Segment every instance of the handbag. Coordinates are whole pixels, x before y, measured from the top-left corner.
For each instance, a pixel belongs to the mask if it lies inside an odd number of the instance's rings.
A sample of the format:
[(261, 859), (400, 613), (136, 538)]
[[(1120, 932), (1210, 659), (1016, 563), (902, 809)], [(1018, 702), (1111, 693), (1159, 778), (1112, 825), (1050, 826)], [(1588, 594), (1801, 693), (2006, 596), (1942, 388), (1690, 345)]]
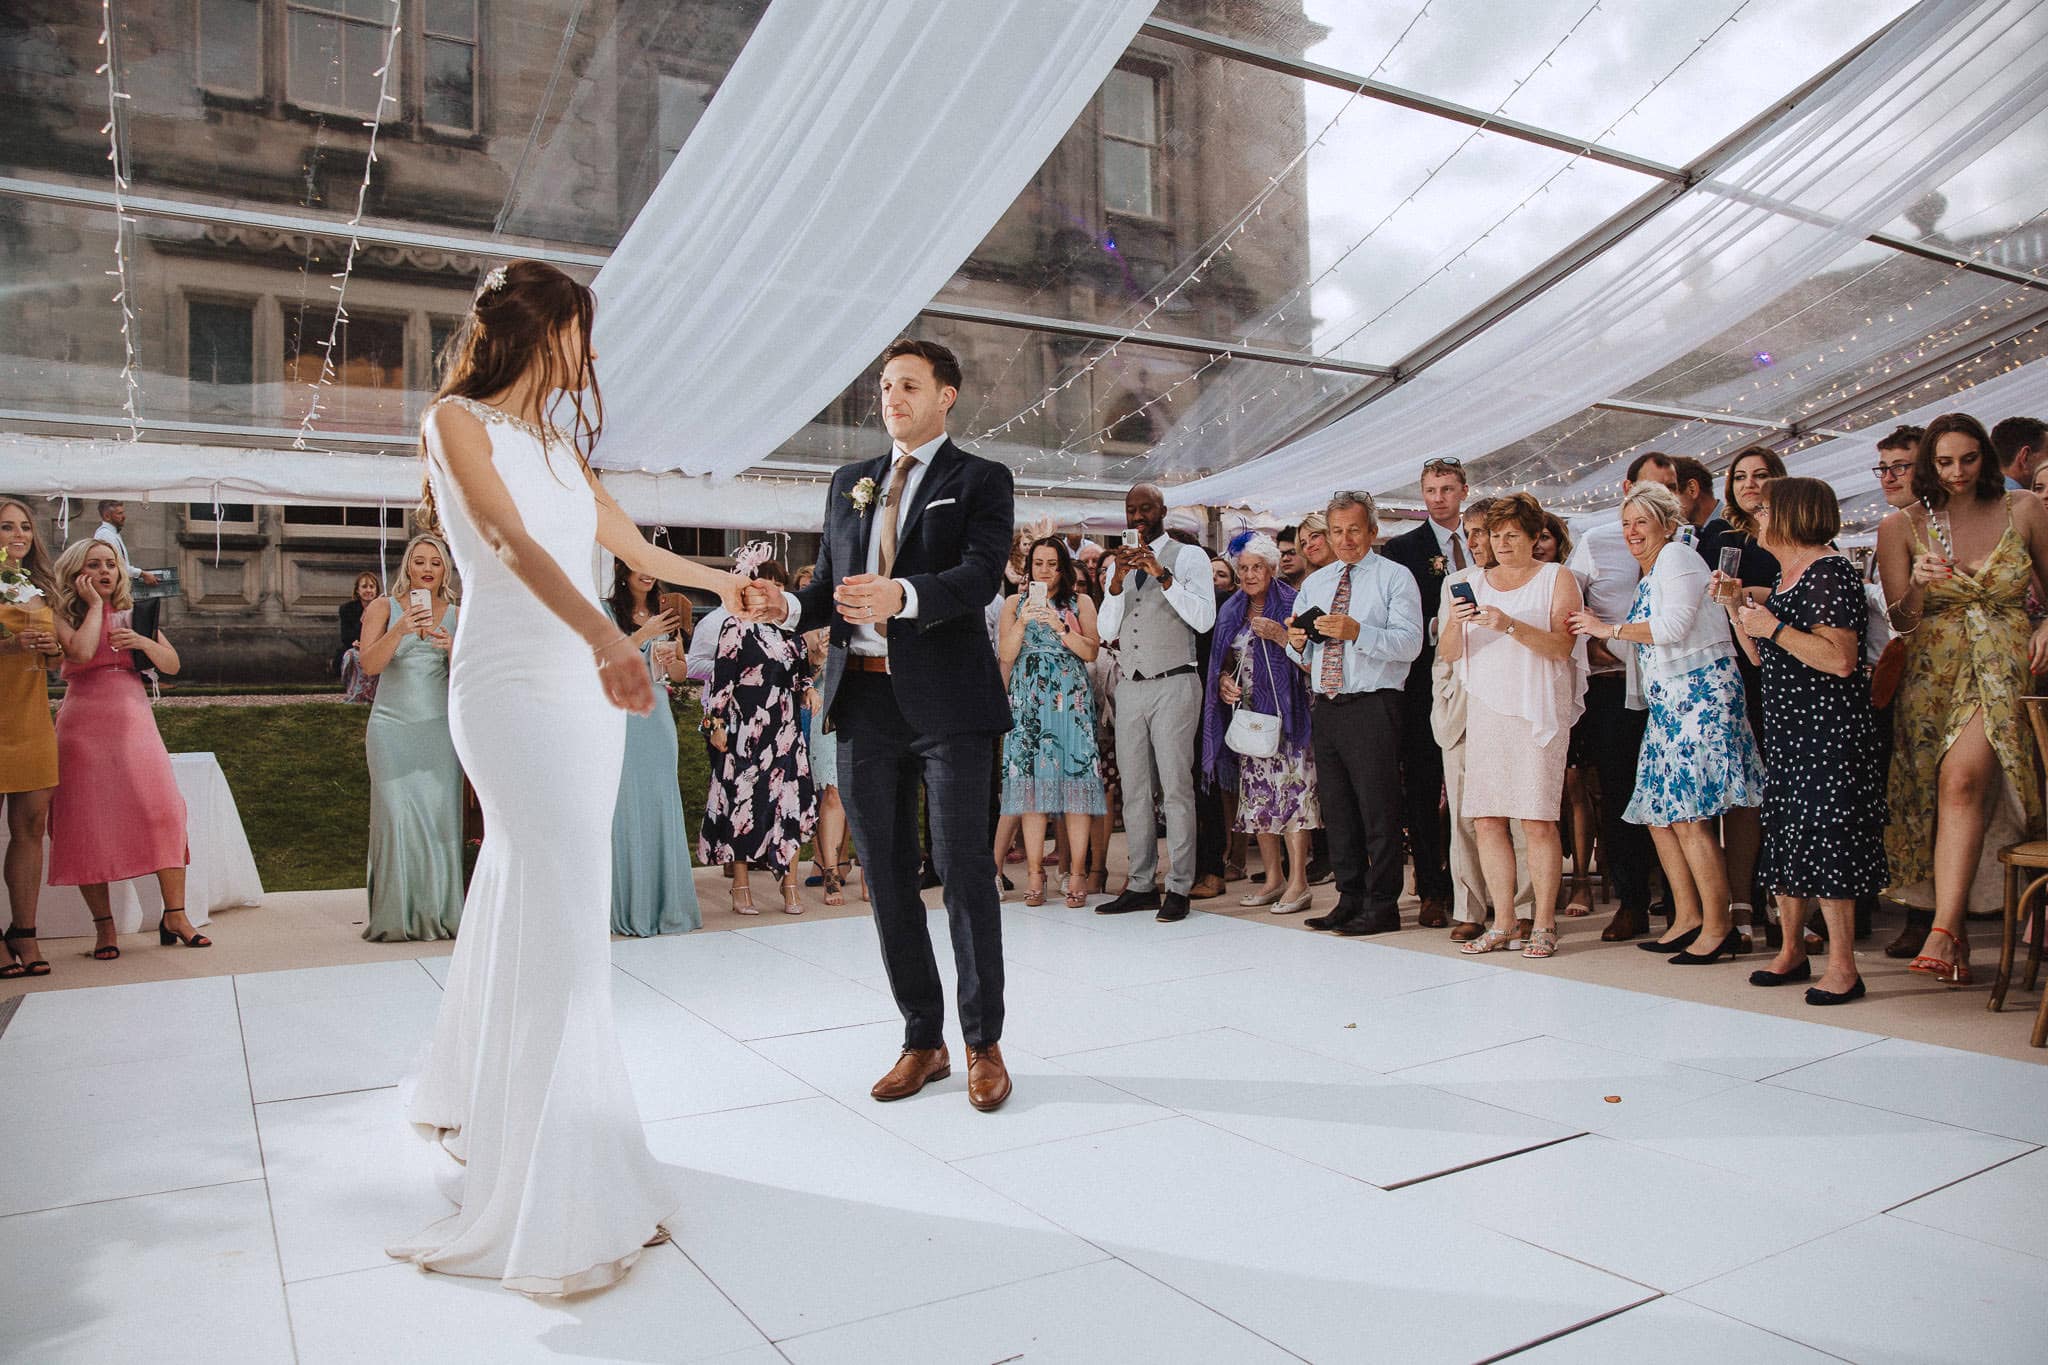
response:
[[(1281, 740), (1281, 723), (1278, 715), (1260, 712), (1241, 705), (1235, 708), (1223, 742), (1230, 750), (1244, 757), (1270, 758), (1278, 754)], [(1261, 641), (1254, 635), (1254, 653), (1263, 667), (1263, 653), (1255, 648)]]
[(1885, 646), (1871, 670), (1871, 702), (1874, 709), (1883, 710), (1892, 703), (1901, 681), (1906, 662), (1906, 647), (1903, 638), (1893, 637)]

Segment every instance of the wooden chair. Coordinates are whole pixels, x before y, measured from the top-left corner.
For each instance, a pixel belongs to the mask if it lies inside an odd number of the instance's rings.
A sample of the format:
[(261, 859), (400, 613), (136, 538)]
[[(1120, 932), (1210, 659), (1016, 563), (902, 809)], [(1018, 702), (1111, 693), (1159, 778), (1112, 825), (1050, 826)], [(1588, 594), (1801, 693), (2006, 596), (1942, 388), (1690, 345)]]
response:
[[(1987, 1006), (1992, 1011), (2002, 1011), (2011, 977), (2019, 928), (2031, 912), (2032, 922), (2025, 989), (2036, 989), (2043, 953), (2044, 930), (2048, 930), (2048, 839), (2037, 839), (2001, 848), (1998, 857), (2005, 870), (2002, 947), (1999, 966), (1993, 982)], [(2022, 699), (2042, 764), (2048, 765), (2048, 697), (2030, 696)], [(2030, 1041), (2033, 1047), (2048, 1047), (2048, 993), (2044, 993)]]

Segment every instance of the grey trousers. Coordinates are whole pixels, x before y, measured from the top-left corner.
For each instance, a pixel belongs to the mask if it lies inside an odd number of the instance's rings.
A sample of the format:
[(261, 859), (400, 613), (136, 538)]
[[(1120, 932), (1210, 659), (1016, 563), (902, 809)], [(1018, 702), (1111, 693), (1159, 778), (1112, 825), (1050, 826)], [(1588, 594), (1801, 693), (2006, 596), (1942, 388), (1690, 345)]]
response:
[(1135, 680), (1127, 677), (1118, 682), (1115, 694), (1115, 742), (1122, 792), (1129, 867), (1128, 890), (1147, 891), (1158, 888), (1155, 801), (1163, 804), (1169, 869), (1165, 882), (1166, 891), (1187, 895), (1194, 881), (1197, 844), (1197, 814), (1192, 767), (1200, 720), (1202, 687), (1199, 676), (1191, 673), (1163, 679)]
[[(1479, 859), (1474, 822), (1461, 814), (1461, 802), (1465, 773), (1466, 745), (1461, 735), (1458, 743), (1442, 750), (1447, 802), (1452, 816), (1449, 858), (1453, 889), (1453, 918), (1459, 922), (1486, 922), (1491, 905)], [(1516, 863), (1516, 917), (1533, 917), (1533, 900), (1526, 843), (1520, 821), (1509, 822)]]

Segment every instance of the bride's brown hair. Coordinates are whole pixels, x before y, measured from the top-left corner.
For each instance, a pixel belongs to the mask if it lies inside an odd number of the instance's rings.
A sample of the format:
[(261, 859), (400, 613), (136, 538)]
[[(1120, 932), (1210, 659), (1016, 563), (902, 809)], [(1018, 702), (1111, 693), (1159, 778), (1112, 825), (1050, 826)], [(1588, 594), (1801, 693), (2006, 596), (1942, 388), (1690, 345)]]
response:
[[(520, 258), (487, 275), (470, 311), (445, 345), (438, 360), (443, 376), (434, 401), (453, 396), (484, 401), (508, 391), (530, 371), (539, 371), (543, 429), (549, 440), (568, 444), (584, 473), (603, 425), (603, 403), (589, 348), (596, 302), (592, 291), (553, 265)], [(422, 528), (437, 528), (438, 520), (431, 488), (423, 478), (423, 495), (417, 516)], [(566, 394), (574, 416), (568, 433), (553, 424), (554, 395)], [(579, 326), (582, 343), (579, 355), (567, 359), (559, 342), (573, 322)], [(423, 434), (419, 448), (424, 462), (427, 448)]]

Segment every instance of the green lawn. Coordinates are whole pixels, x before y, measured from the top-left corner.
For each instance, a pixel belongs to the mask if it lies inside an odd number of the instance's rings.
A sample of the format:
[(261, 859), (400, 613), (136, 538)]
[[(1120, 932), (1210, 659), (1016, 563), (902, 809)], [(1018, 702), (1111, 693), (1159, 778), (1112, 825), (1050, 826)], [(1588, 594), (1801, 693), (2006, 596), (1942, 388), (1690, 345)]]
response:
[[(232, 790), (266, 890), (280, 891), (358, 887), (364, 883), (369, 801), (363, 738), (368, 706), (310, 702), (264, 707), (207, 706), (156, 710), (155, 714), (167, 747), (174, 752), (211, 751), (217, 756)], [(698, 713), (695, 703), (680, 701), (673, 707), (680, 733), (679, 776), (692, 830), (704, 807), (708, 775), (704, 745), (695, 731)]]

